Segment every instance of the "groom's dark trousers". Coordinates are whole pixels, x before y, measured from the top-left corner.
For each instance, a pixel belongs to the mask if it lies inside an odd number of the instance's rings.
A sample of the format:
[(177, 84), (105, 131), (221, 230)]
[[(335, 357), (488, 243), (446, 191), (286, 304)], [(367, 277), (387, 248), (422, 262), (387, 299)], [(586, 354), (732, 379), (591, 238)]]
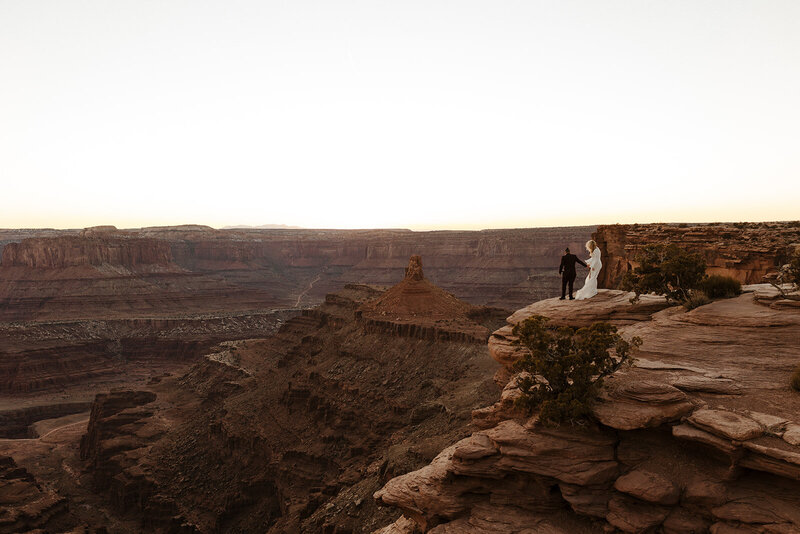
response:
[(569, 298), (573, 300), (573, 285), (576, 278), (576, 271), (575, 264), (578, 263), (586, 267), (585, 263), (573, 254), (567, 253), (562, 256), (559, 271), (562, 277), (562, 292), (561, 299), (565, 298), (567, 286), (569, 287)]

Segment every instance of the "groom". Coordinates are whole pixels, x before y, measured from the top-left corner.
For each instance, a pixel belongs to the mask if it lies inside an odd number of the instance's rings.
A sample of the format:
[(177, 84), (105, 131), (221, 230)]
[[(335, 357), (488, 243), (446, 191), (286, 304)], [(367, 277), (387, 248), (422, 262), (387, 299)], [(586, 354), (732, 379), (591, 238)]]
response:
[(559, 300), (564, 300), (566, 292), (567, 284), (569, 287), (569, 299), (574, 301), (573, 292), (573, 285), (576, 278), (576, 262), (586, 267), (588, 266), (575, 255), (571, 254), (569, 248), (565, 248), (565, 253), (562, 257), (559, 269), (559, 273), (562, 277), (562, 294)]

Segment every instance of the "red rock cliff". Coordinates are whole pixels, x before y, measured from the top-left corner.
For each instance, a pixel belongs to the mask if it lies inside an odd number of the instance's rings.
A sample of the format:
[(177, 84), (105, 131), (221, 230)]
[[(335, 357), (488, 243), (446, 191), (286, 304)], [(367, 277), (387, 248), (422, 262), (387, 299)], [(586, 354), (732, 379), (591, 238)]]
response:
[(633, 258), (643, 246), (655, 243), (675, 243), (690, 250), (702, 252), (706, 260), (709, 274), (720, 274), (733, 277), (745, 284), (759, 283), (765, 275), (784, 262), (792, 244), (800, 242), (800, 222), (779, 223), (728, 223), (693, 225), (660, 224), (638, 225), (611, 225), (599, 226), (593, 236), (603, 254), (603, 267), (599, 276), (599, 287), (616, 288), (625, 273), (635, 265)]
[(375, 534), (511, 532), (668, 534), (800, 532), (800, 395), (789, 390), (787, 380), (797, 361), (797, 341), (800, 337), (800, 312), (793, 309), (769, 309), (748, 293), (702, 306), (688, 312), (680, 307), (658, 310), (667, 304), (653, 295), (634, 305), (630, 301), (631, 293), (605, 289), (579, 305), (554, 299), (541, 301), (516, 312), (490, 339), (490, 353), (507, 369), (515, 359), (512, 326), (535, 314), (550, 316), (555, 324), (577, 327), (602, 319), (615, 323), (624, 337), (639, 335), (643, 341), (635, 363), (608, 378), (592, 408), (594, 421), (581, 425), (544, 426), (535, 415), (519, 409), (519, 375), (510, 375), (495, 405), (473, 411), (473, 423), (480, 430), (442, 450), (428, 465), (390, 480), (374, 495), (379, 503), (398, 508), (406, 515)]
[(158, 265), (167, 266), (173, 261), (169, 244), (161, 240), (146, 238), (133, 238), (108, 235), (87, 237), (65, 236), (49, 238), (30, 238), (17, 243), (9, 243), (3, 248), (0, 263), (3, 267), (24, 267), (38, 269), (52, 269), (81, 266), (99, 266), (105, 264), (110, 264), (130, 268), (146, 265)]

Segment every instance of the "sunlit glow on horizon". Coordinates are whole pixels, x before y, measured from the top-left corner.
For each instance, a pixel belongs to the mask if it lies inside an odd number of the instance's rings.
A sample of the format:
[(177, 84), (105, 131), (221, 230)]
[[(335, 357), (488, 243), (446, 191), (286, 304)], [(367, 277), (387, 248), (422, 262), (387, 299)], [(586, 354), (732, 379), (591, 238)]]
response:
[(110, 224), (122, 228), (185, 224), (213, 226), (281, 224), (311, 228), (473, 229), (662, 222), (771, 221), (800, 219), (800, 31), (800, 3), (791, 1), (630, 2), (626, 1), (396, 2), (119, 1), (17, 0), (0, 2), (0, 228), (77, 228)]

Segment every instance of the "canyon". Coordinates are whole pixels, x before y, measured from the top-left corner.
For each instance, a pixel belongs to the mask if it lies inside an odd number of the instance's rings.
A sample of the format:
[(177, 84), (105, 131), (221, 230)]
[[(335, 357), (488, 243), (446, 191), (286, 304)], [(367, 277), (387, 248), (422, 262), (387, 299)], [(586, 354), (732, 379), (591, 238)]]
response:
[(559, 279), (553, 275), (564, 247), (580, 248), (595, 228), (579, 227), (506, 230), (414, 232), (403, 230), (216, 230), (206, 227), (189, 225), (125, 230), (103, 227), (54, 235), (52, 230), (38, 236), (32, 231), (0, 231), (0, 320), (17, 320), (107, 317), (154, 312), (162, 313), (307, 306), (320, 303), (326, 294), (350, 283), (392, 285), (412, 254), (427, 257), (426, 276), (438, 286), (473, 304), (513, 307), (556, 294)]
[[(370, 495), (390, 477), (421, 466), (450, 440), (462, 437), (471, 412), (497, 395), (485, 341), (510, 312), (502, 309), (470, 305), (430, 283), (423, 274), (421, 258), (414, 256), (402, 281), (387, 291), (350, 283), (319, 305), (285, 321), (273, 337), (224, 342), (183, 373), (159, 377), (135, 388), (118, 388), (96, 395), (76, 451), (72, 426), (58, 427), (37, 440), (0, 440), (0, 454), (19, 458), (34, 477), (56, 479), (57, 495), (68, 503), (70, 525), (93, 527), (100, 513), (109, 532), (161, 531), (166, 532), (367, 532), (395, 519), (398, 514), (376, 506)], [(76, 466), (56, 478), (52, 473), (64, 465)], [(91, 503), (91, 514), (82, 504)]]
[(84, 410), (95, 394), (116, 386), (146, 383), (152, 377), (181, 372), (221, 341), (267, 337), (294, 315), (323, 301), (326, 294), (352, 283), (366, 283), (380, 287), (396, 282), (412, 253), (428, 253), (427, 276), (472, 304), (514, 305), (554, 294), (558, 281), (553, 268), (564, 245), (575, 246), (589, 236), (594, 227), (507, 230), (476, 232), (414, 232), (403, 230), (273, 230), (243, 229), (219, 230), (197, 225), (124, 230), (104, 226), (77, 230), (0, 230), (0, 437), (26, 437), (33, 422), (71, 410)]
[[(325, 533), (596, 532), (800, 532), (799, 394), (788, 389), (788, 377), (797, 360), (800, 319), (797, 303), (759, 281), (774, 272), (800, 240), (800, 225), (792, 223), (739, 223), (711, 225), (637, 225), (470, 232), (411, 232), (403, 230), (218, 230), (195, 226), (118, 230), (110, 226), (76, 231), (0, 231), (0, 532), (321, 532)], [(581, 327), (601, 319), (644, 341), (634, 364), (610, 378), (594, 408), (593, 424), (548, 428), (518, 409), (513, 326), (533, 314), (546, 314), (554, 325)], [(643, 244), (672, 241), (703, 253), (712, 271), (749, 283), (744, 294), (686, 311), (652, 295), (631, 304), (631, 295), (614, 289)], [(586, 302), (558, 301), (557, 262), (565, 245), (580, 255), (590, 235), (600, 244), (604, 263), (600, 294)]]

